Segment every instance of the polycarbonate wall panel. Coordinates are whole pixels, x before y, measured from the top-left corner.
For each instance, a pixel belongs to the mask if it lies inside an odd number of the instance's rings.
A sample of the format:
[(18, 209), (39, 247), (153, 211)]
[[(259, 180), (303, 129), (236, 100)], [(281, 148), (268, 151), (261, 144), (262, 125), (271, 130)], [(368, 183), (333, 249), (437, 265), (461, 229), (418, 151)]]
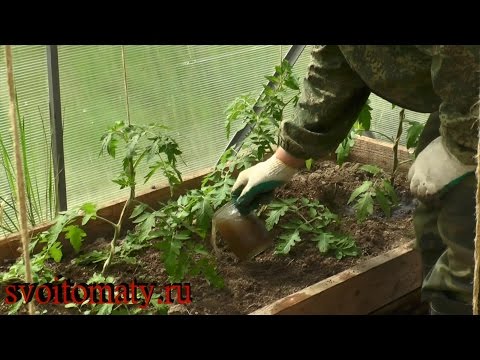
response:
[[(31, 204), (38, 207), (33, 213), (40, 215), (35, 221), (39, 222), (49, 217), (47, 196), (49, 164), (47, 160), (49, 153), (50, 134), (49, 129), (49, 116), (48, 81), (46, 57), (46, 46), (12, 46), (14, 75), (20, 113), (25, 125), (26, 156), (28, 172), (32, 186), (32, 190), (39, 201)], [(5, 46), (0, 46), (0, 134), (12, 161), (13, 157), (12, 136), (10, 129), (9, 108), (9, 100), (6, 73)], [(12, 195), (3, 166), (0, 169), (0, 196), (10, 204), (13, 200)], [(8, 216), (14, 217), (13, 211), (7, 205), (6, 209)]]
[[(130, 109), (132, 122), (143, 124), (157, 122), (168, 126), (180, 145), (186, 165), (180, 167), (185, 177), (198, 170), (213, 166), (227, 142), (224, 126), (226, 108), (237, 96), (248, 92), (259, 93), (265, 80), (263, 76), (271, 73), (280, 60), (280, 46), (202, 46), (125, 46), (125, 52)], [(65, 158), (69, 207), (88, 200), (103, 202), (126, 196), (111, 180), (117, 174), (121, 163), (107, 158), (98, 158), (101, 134), (109, 125), (118, 120), (126, 121), (125, 100), (120, 46), (59, 46), (59, 53), (62, 105), (65, 121)], [(160, 175), (150, 182), (157, 185), (166, 181)], [(139, 190), (144, 190), (146, 186), (140, 185)]]

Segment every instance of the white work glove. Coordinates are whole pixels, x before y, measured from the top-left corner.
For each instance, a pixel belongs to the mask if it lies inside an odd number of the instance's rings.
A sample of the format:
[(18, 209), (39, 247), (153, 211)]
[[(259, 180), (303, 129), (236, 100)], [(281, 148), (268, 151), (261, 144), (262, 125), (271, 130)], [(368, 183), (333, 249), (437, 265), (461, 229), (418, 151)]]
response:
[(410, 189), (413, 195), (421, 199), (426, 199), (459, 183), (464, 176), (475, 171), (476, 165), (466, 165), (462, 163), (448, 151), (440, 136), (433, 141), (419, 154), (409, 170), (408, 179), (410, 182)]
[(259, 163), (241, 172), (238, 177), (232, 189), (232, 193), (235, 205), (241, 214), (245, 215), (257, 207), (264, 198), (273, 192), (274, 189), (288, 182), (299, 170), (286, 165), (274, 155), (267, 160)]

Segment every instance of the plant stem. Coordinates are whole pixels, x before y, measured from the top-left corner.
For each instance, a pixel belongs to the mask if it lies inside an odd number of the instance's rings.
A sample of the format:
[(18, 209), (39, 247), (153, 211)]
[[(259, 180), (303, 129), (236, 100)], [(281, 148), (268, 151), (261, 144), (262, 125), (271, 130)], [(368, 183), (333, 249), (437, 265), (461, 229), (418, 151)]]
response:
[(97, 217), (97, 219), (101, 220), (111, 225), (115, 228), (118, 225), (113, 222), (101, 216), (97, 216), (99, 215), (95, 216)]
[(306, 225), (310, 224), (311, 223), (316, 220), (320, 220), (322, 219), (317, 216), (309, 220), (303, 216), (300, 212), (300, 210), (307, 207), (308, 206), (304, 206), (299, 208), (295, 211), (295, 214), (302, 218), (302, 220), (304, 220)]
[(297, 215), (301, 217), (305, 222), (305, 224), (309, 224), (310, 222), (314, 220), (314, 219), (309, 220), (305, 218), (302, 214), (298, 212)]
[(406, 163), (411, 162), (414, 160), (412, 159), (406, 159), (408, 160), (404, 160), (398, 163), (398, 166), (402, 165)]
[(282, 114), (283, 112), (286, 107), (292, 100), (296, 98), (296, 96), (294, 96), (288, 100), (284, 105), (282, 109)]
[(130, 159), (129, 162), (130, 175), (130, 179), (133, 180), (133, 181), (130, 187), (130, 198), (129, 200), (133, 201), (135, 198), (135, 178), (136, 178), (135, 174), (135, 170), (134, 166), (133, 159)]
[(119, 220), (117, 224), (113, 224), (114, 228), (114, 235), (112, 240), (110, 244), (110, 251), (109, 255), (104, 264), (102, 271), (102, 276), (105, 276), (105, 272), (108, 267), (110, 264), (113, 258), (115, 251), (116, 242), (120, 234), (123, 221), (127, 209), (130, 205), (131, 203), (131, 199), (129, 198), (125, 203), (120, 216)]
[[(104, 264), (102, 271), (102, 276), (105, 276), (105, 272), (112, 260), (115, 253), (115, 246), (122, 229), (122, 226), (128, 210), (135, 199), (135, 183), (134, 180), (130, 188), (130, 197), (125, 203), (123, 208), (119, 219), (117, 224), (114, 224), (108, 220), (103, 219), (110, 223), (114, 226), (114, 235), (112, 240), (110, 244), (110, 251), (109, 255)], [(133, 169), (133, 160), (129, 158), (129, 168), (131, 172), (130, 175), (133, 180), (135, 179), (135, 173)]]
[[(380, 135), (384, 137), (391, 142), (393, 143), (396, 141), (393, 138), (380, 132), (373, 130), (367, 130), (368, 131), (372, 133)], [(363, 131), (367, 131), (365, 130), (363, 130)]]
[(393, 148), (393, 166), (390, 181), (390, 182), (393, 188), (394, 182), (398, 166), (398, 148), (403, 129), (403, 124), (405, 117), (405, 109), (402, 109), (399, 114), (399, 124), (396, 137)]
[(135, 169), (138, 165), (140, 162), (144, 157), (147, 152), (146, 148), (139, 157), (138, 157), (133, 166), (134, 168)]

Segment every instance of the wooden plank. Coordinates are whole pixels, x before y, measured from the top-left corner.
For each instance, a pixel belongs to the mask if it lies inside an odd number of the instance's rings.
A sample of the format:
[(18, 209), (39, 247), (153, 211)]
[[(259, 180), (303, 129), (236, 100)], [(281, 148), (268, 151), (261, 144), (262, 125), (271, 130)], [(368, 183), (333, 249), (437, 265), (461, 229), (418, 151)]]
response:
[[(355, 144), (350, 154), (348, 161), (376, 165), (380, 167), (389, 173), (392, 171), (393, 165), (393, 144), (378, 140), (362, 136), (360, 136), (355, 140)], [(399, 165), (398, 170), (401, 173), (407, 173), (411, 163), (406, 161), (413, 158), (405, 146), (398, 146), (398, 156), (399, 164), (403, 162), (403, 164)]]
[(357, 315), (368, 314), (420, 287), (422, 282), (421, 275), (421, 259), (418, 252), (413, 249), (413, 241), (378, 256), (356, 266), (290, 295), (251, 313), (251, 315), (287, 315), (300, 314), (325, 315), (329, 314), (344, 315)]
[[(147, 204), (153, 208), (158, 208), (158, 203), (177, 197), (191, 189), (198, 188), (204, 176), (213, 169), (209, 168), (197, 172), (186, 178), (182, 184), (178, 186), (172, 197), (169, 186), (164, 186), (154, 189), (149, 189), (138, 193), (136, 200)], [(0, 239), (0, 259), (16, 259), (20, 254), (20, 238), (18, 233), (16, 233)], [(94, 240), (99, 237), (107, 238), (113, 235), (113, 228), (104, 222), (96, 220), (90, 220), (83, 228), (87, 234), (86, 242), (89, 239)], [(118, 221), (122, 209), (127, 198), (109, 202), (100, 207), (97, 214), (114, 222)], [(34, 236), (39, 233), (47, 230), (53, 223), (47, 223), (33, 228), (30, 232), (30, 236)], [(70, 250), (71, 246), (64, 246), (63, 250), (67, 254)], [(127, 221), (124, 228), (128, 229), (131, 224)], [(65, 245), (65, 239), (60, 239)]]
[(428, 303), (422, 302), (421, 299), (421, 287), (415, 290), (374, 311), (369, 314), (372, 315), (400, 315), (409, 314), (407, 315), (428, 314)]

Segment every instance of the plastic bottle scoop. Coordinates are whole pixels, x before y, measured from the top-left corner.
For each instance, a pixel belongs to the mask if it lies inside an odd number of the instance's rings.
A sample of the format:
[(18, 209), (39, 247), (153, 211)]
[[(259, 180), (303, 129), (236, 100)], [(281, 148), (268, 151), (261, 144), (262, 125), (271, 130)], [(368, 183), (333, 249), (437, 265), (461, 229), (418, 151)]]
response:
[(250, 260), (265, 250), (273, 244), (273, 240), (266, 228), (262, 220), (257, 217), (253, 212), (245, 216), (241, 214), (232, 202), (225, 205), (214, 214), (212, 222), (212, 233), (211, 240), (212, 246), (218, 255), (218, 249), (216, 245), (216, 235), (217, 231), (233, 253), (241, 260)]

